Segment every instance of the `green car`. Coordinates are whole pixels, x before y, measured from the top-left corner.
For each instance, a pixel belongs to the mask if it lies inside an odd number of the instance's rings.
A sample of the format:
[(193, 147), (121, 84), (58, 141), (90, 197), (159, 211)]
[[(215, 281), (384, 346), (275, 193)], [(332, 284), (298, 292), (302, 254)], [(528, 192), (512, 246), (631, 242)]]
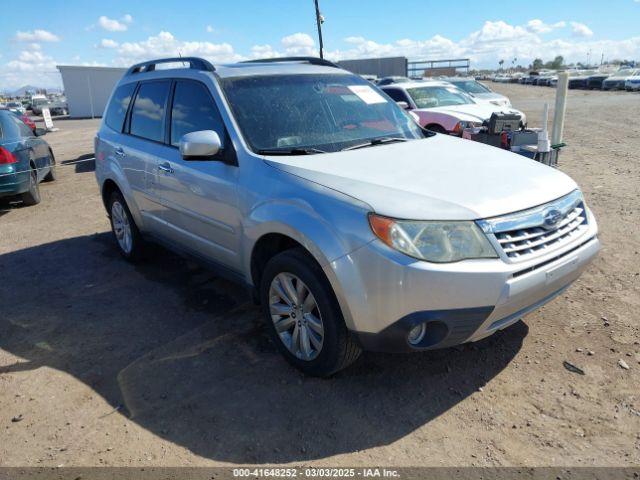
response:
[(16, 196), (22, 200), (25, 205), (34, 205), (40, 203), (39, 182), (44, 181), (54, 181), (56, 176), (54, 155), (48, 143), (35, 135), (33, 131), (12, 112), (5, 109), (0, 111), (0, 197)]

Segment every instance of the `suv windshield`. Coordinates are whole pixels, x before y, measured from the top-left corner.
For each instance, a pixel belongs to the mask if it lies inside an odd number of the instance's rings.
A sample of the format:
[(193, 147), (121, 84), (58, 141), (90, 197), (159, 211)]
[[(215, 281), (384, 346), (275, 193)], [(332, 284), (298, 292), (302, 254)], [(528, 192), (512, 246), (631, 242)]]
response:
[(480, 83), (476, 81), (472, 80), (453, 80), (449, 82), (468, 93), (482, 94), (485, 93), (491, 93), (491, 90), (486, 87)]
[(382, 95), (365, 80), (354, 75), (344, 74), (299, 74), (291, 75), (236, 77), (223, 79), (222, 86), (237, 122), (251, 148), (255, 152), (280, 150), (284, 151), (317, 150), (327, 152), (334, 152), (362, 143), (382, 144), (373, 140), (384, 138), (419, 139), (425, 136), (420, 128), (402, 109)]
[(475, 103), (469, 96), (457, 88), (452, 86), (424, 86), (426, 87), (409, 88), (407, 91), (414, 101), (418, 108), (431, 108), (456, 105), (472, 104)]

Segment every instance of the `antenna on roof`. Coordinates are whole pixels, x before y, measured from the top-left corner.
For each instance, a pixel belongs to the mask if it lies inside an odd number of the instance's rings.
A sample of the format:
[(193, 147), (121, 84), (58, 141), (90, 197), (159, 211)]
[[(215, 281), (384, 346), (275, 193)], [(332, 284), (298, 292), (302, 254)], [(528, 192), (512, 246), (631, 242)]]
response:
[(318, 33), (319, 43), (319, 57), (323, 60), (323, 42), (321, 25), (324, 23), (324, 18), (321, 14), (319, 8), (318, 0), (314, 0), (315, 5), (316, 19)]

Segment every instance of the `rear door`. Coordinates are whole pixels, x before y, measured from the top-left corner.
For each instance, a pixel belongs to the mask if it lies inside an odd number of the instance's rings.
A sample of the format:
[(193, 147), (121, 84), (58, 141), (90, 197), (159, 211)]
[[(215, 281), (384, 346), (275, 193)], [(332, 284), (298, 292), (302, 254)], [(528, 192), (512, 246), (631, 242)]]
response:
[(127, 118), (124, 125), (124, 135), (120, 135), (115, 154), (130, 187), (139, 210), (143, 218), (145, 230), (161, 234), (164, 229), (163, 212), (164, 208), (157, 192), (158, 165), (172, 153), (170, 148), (165, 144), (166, 114), (171, 88), (171, 79), (140, 82), (137, 89)]
[[(237, 203), (237, 189), (238, 167), (235, 161), (235, 153), (216, 104), (207, 87), (199, 81), (178, 78), (175, 82), (172, 104), (169, 114), (169, 144), (165, 161), (159, 164), (157, 192), (164, 206), (164, 218), (168, 235), (187, 249), (236, 270), (240, 267), (238, 258), (240, 219)], [(219, 154), (215, 158), (198, 160), (184, 160), (179, 151), (180, 138), (189, 132), (211, 130), (218, 133), (223, 145)]]

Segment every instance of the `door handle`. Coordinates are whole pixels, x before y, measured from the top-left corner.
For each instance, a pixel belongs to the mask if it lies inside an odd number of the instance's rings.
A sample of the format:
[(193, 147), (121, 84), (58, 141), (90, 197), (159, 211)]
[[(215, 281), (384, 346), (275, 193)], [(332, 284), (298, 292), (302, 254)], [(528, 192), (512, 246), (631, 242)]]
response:
[(125, 153), (122, 147), (117, 147), (115, 150), (115, 154), (122, 157), (123, 156), (125, 156)]
[(166, 174), (173, 174), (175, 169), (171, 168), (170, 164), (166, 163), (158, 165), (158, 169), (160, 170)]

